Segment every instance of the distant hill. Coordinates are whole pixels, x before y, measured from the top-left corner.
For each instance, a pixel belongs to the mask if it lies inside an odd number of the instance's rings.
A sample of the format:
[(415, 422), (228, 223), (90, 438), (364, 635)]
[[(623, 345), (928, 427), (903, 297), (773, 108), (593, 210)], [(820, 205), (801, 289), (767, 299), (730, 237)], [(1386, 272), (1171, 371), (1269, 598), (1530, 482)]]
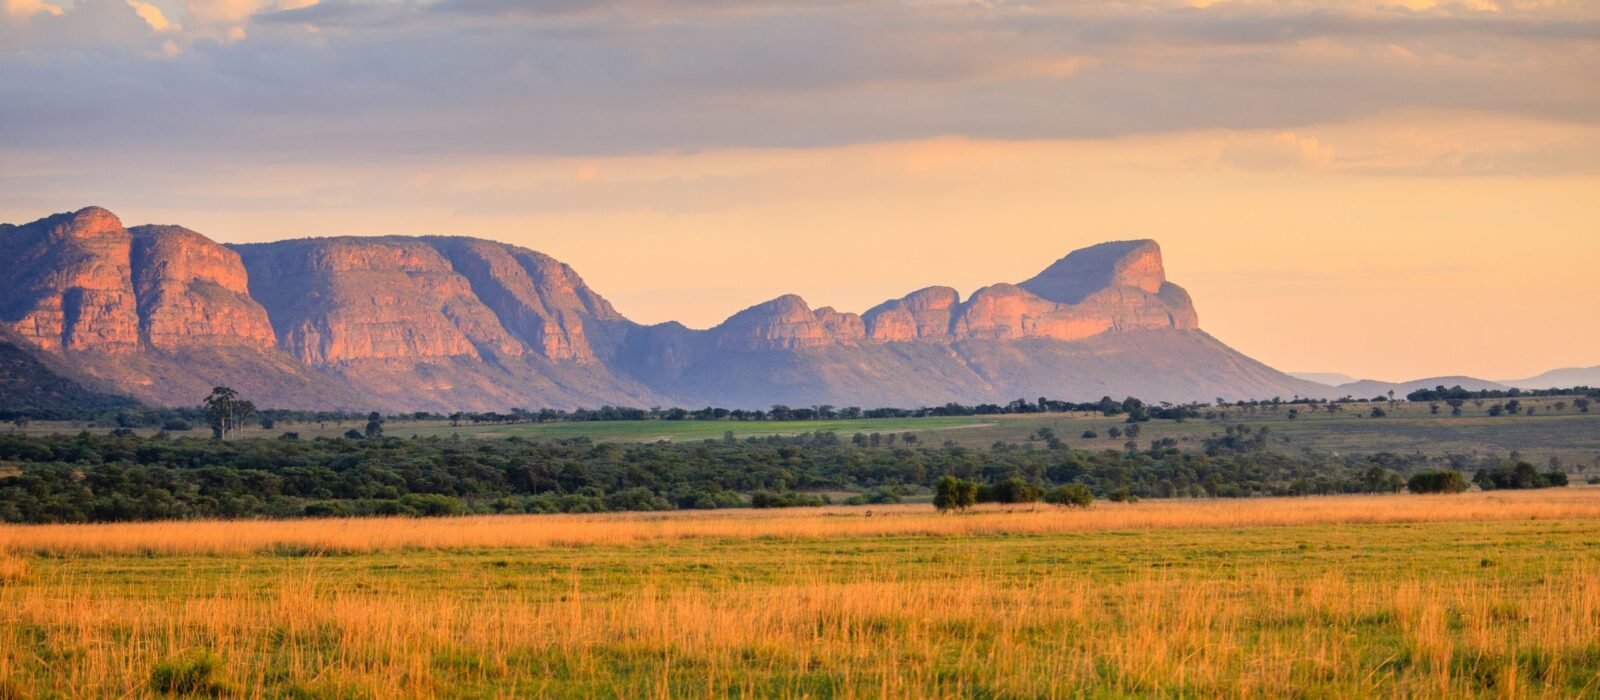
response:
[(929, 287), (859, 313), (812, 307), (792, 294), (749, 307), (710, 330), (692, 330), (676, 323), (644, 326), (625, 318), (568, 266), (535, 251), (486, 240), (446, 237), (315, 238), (226, 247), (178, 226), (125, 226), (108, 210), (92, 207), (0, 230), (0, 322), (30, 355), (91, 390), (118, 392), (161, 405), (193, 405), (214, 385), (230, 385), (264, 406), (317, 409), (464, 410), (615, 405), (707, 405), (760, 408), (776, 403), (880, 406), (1033, 399), (1093, 400), (1105, 395), (1175, 401), (1316, 396), (1327, 388), (1277, 371), (1240, 354), (1201, 330), (1197, 311), (1185, 289), (1167, 280), (1160, 247), (1150, 239), (1106, 243), (1072, 252), (1026, 281), (988, 285), (963, 298), (949, 287)]
[(1584, 368), (1567, 368), (1554, 370), (1526, 379), (1506, 381), (1502, 383), (1518, 388), (1532, 390), (1536, 389), (1567, 388), (1581, 386), (1600, 387), (1600, 366)]
[(1342, 385), (1355, 383), (1362, 380), (1355, 377), (1339, 373), (1305, 372), (1288, 372), (1289, 376), (1330, 387), (1337, 387)]
[(1420, 389), (1431, 389), (1440, 386), (1451, 388), (1458, 386), (1471, 391), (1479, 391), (1483, 390), (1500, 391), (1511, 388), (1503, 384), (1464, 376), (1447, 376), (1414, 380), (1403, 382), (1386, 382), (1366, 380), (1340, 385), (1334, 388), (1334, 397), (1374, 398), (1380, 396), (1387, 396), (1389, 391), (1393, 391), (1395, 397), (1400, 398)]

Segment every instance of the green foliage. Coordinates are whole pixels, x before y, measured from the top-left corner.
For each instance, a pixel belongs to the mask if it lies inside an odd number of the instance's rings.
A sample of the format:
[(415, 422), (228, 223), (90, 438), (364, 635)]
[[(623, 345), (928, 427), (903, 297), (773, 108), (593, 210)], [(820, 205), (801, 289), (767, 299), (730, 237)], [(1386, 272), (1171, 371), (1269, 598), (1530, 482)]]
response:
[(764, 490), (760, 490), (752, 493), (750, 505), (754, 508), (816, 507), (827, 504), (823, 497), (813, 494), (803, 494), (791, 491), (778, 493)]
[(1418, 494), (1459, 493), (1466, 490), (1468, 483), (1465, 475), (1458, 471), (1450, 470), (1420, 472), (1412, 476), (1407, 483), (1407, 488), (1410, 492)]
[(949, 475), (945, 475), (936, 481), (934, 487), (935, 492), (933, 502), (936, 508), (942, 512), (966, 510), (977, 502), (979, 486), (976, 482)]
[(1094, 498), (1090, 489), (1082, 484), (1073, 483), (1059, 486), (1048, 491), (1044, 495), (1045, 502), (1055, 505), (1071, 507), (1087, 507), (1092, 504)]
[[(1031, 502), (1056, 485), (1080, 484), (1097, 497), (1242, 497), (1268, 495), (1388, 492), (1404, 487), (1403, 475), (1432, 467), (1437, 460), (1415, 454), (1334, 455), (1272, 452), (1267, 430), (1229, 424), (1225, 432), (1203, 441), (1203, 451), (1180, 451), (1172, 440), (1153, 440), (1150, 450), (1005, 449), (985, 452), (956, 446), (856, 447), (829, 433), (684, 443), (593, 443), (587, 440), (460, 440), (448, 438), (251, 438), (224, 442), (172, 436), (0, 433), (0, 521), (36, 523), (229, 518), (267, 518), (621, 511), (815, 505), (809, 492), (853, 491), (852, 504), (889, 503), (932, 489), (943, 475), (971, 485), (975, 502), (980, 484), (987, 502)], [(1499, 466), (1462, 458), (1454, 470)], [(958, 510), (960, 499), (953, 492), (940, 501)]]
[(1525, 461), (1520, 461), (1513, 464), (1503, 464), (1493, 469), (1481, 469), (1473, 476), (1473, 482), (1483, 490), (1508, 489), (1532, 489), (1567, 486), (1569, 482), (1567, 475), (1558, 469), (1541, 474), (1533, 464)]
[(976, 496), (978, 502), (1006, 503), (1008, 504), (1037, 502), (1043, 498), (1043, 489), (1037, 485), (1026, 481), (1019, 477), (1011, 477), (991, 485), (984, 485), (979, 487)]

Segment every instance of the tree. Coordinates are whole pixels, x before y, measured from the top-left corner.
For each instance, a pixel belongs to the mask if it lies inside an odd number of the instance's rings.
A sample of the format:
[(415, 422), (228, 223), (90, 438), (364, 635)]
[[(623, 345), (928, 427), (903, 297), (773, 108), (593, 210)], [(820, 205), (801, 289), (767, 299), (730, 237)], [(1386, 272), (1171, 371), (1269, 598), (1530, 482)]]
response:
[(1578, 398), (1573, 400), (1573, 406), (1577, 408), (1580, 413), (1588, 413), (1591, 405), (1591, 400), (1587, 398)]
[(953, 510), (960, 511), (970, 507), (976, 503), (978, 490), (978, 484), (973, 481), (958, 478), (950, 475), (946, 475), (940, 478), (935, 484), (935, 492), (933, 503), (939, 511), (944, 512)]
[(257, 410), (252, 402), (242, 399), (236, 391), (228, 387), (215, 387), (210, 395), (204, 399), (201, 408), (205, 409), (208, 422), (212, 430), (214, 440), (224, 440), (242, 431), (245, 419), (254, 414)]
[(384, 419), (381, 413), (374, 411), (368, 414), (368, 421), (363, 432), (366, 438), (375, 438), (382, 437), (383, 433), (383, 425)]

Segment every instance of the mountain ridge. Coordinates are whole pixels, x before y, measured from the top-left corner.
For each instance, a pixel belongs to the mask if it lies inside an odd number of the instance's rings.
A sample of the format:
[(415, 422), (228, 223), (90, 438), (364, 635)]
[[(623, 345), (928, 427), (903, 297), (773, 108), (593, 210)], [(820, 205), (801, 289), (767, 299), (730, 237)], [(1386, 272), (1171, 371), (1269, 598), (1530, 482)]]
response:
[(0, 322), (89, 386), (164, 404), (191, 404), (209, 383), (233, 385), (267, 404), (283, 407), (496, 410), (510, 407), (664, 403), (762, 406), (774, 403), (937, 403), (1044, 395), (1091, 399), (1108, 393), (1166, 400), (1314, 395), (1317, 385), (1284, 375), (1235, 351), (1203, 332), (1189, 293), (1166, 278), (1160, 248), (1154, 240), (1115, 241), (1073, 251), (1026, 281), (985, 286), (964, 299), (953, 287), (929, 286), (858, 313), (811, 306), (798, 295), (784, 295), (746, 308), (708, 330), (693, 330), (672, 322), (645, 326), (627, 319), (566, 264), (529, 248), (461, 236), (322, 237), (224, 246), (182, 226), (124, 226), (107, 210), (91, 207), (0, 230), (6, 244), (0, 270)]

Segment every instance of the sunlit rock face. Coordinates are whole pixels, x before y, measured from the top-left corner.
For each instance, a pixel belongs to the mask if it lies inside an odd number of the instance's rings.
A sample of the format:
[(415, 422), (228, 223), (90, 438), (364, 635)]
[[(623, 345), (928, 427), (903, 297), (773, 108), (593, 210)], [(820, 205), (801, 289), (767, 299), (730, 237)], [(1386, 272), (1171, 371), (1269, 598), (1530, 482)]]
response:
[(798, 295), (786, 295), (743, 310), (709, 332), (714, 336), (716, 348), (727, 350), (753, 351), (766, 350), (788, 350), (857, 343), (865, 339), (865, 327), (860, 316), (849, 313), (840, 313), (829, 307), (813, 310)]
[(4, 232), (4, 256), (0, 265), (1, 318), (19, 337), (46, 350), (90, 350), (117, 353), (135, 352), (139, 346), (139, 320), (131, 272), (129, 235), (115, 214), (95, 206), (71, 213), (59, 214)]
[(774, 402), (891, 405), (1010, 400), (1019, 396), (1077, 398), (1137, 394), (1153, 399), (1314, 395), (1315, 388), (1243, 357), (1198, 330), (1198, 318), (1187, 292), (1167, 280), (1159, 247), (1153, 240), (1105, 243), (1071, 253), (1026, 282), (985, 286), (964, 300), (952, 287), (928, 287), (859, 314), (812, 306), (793, 294), (747, 308), (707, 331), (671, 323), (647, 327), (631, 322), (562, 262), (526, 248), (464, 237), (314, 238), (225, 247), (177, 225), (125, 228), (112, 213), (93, 207), (17, 226), (0, 224), (0, 323), (13, 337), (87, 383), (155, 403), (190, 406), (214, 383), (243, 387), (268, 406), (399, 410), (506, 410), (512, 407), (693, 404), (760, 407)]
[(173, 350), (200, 344), (245, 346), (265, 350), (275, 346), (276, 338), (265, 309), (250, 296), (247, 274), (238, 254), (193, 231), (175, 226), (143, 226), (130, 229), (133, 279), (143, 341), (150, 347)]
[(870, 310), (863, 315), (869, 336), (872, 340), (886, 342), (920, 340), (941, 341), (950, 339), (954, 310), (960, 302), (959, 295), (955, 289), (947, 287), (929, 287), (913, 293), (901, 299), (888, 301)]
[(619, 322), (625, 320), (606, 300), (588, 288), (571, 267), (546, 255), (522, 248), (489, 241), (466, 238), (429, 239), (468, 281), (480, 300), (494, 312), (510, 332), (535, 353), (550, 360), (570, 360), (588, 363), (596, 361), (596, 352), (589, 339), (589, 326), (596, 322)]
[(448, 260), (424, 240), (406, 238), (332, 238), (238, 246), (251, 277), (251, 292), (267, 309), (284, 350), (309, 365), (329, 365), (356, 360), (430, 361), (456, 357), (481, 359), (487, 355), (520, 355), (522, 348), (487, 307), (476, 297), (467, 279), (455, 271)]

